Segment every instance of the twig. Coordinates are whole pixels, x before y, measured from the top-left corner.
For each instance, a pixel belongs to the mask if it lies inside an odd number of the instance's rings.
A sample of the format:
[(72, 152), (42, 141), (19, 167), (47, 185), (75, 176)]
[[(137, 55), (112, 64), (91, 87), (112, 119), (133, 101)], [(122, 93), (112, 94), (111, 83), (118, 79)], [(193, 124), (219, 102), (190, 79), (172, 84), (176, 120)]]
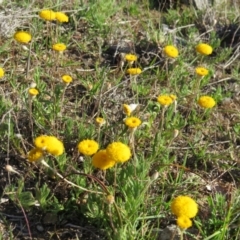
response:
[(225, 64), (223, 67), (225, 69), (235, 61), (240, 55), (240, 47), (239, 45), (231, 57)]
[(69, 184), (82, 190), (87, 192), (99, 194), (103, 194), (103, 192), (100, 192), (89, 190), (78, 185), (77, 185), (74, 183), (70, 181), (65, 178), (59, 173), (45, 162), (45, 160), (41, 160), (41, 162), (44, 166), (48, 168), (52, 171), (59, 177), (64, 181)]
[(21, 203), (17, 197), (16, 199), (23, 213), (24, 217), (27, 227), (30, 239), (32, 239), (32, 236), (30, 228), (28, 219), (27, 218), (26, 214), (21, 204)]
[(226, 77), (228, 78), (224, 78), (212, 83), (207, 84), (206, 86), (209, 86), (220, 83), (221, 82), (227, 81), (233, 79), (230, 77)]

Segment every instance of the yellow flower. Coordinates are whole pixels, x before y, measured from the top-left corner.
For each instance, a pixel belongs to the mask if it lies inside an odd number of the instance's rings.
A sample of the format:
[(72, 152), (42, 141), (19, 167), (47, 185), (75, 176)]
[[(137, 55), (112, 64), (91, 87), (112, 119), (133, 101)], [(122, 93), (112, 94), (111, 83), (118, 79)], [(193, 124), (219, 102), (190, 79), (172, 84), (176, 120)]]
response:
[(177, 225), (182, 229), (186, 229), (192, 226), (192, 222), (188, 217), (184, 216), (181, 216), (177, 218)]
[(44, 150), (46, 150), (47, 146), (47, 137), (49, 136), (45, 135), (42, 135), (40, 136), (36, 138), (35, 137), (34, 143), (37, 148)]
[(60, 140), (53, 136), (48, 136), (48, 137), (47, 141), (48, 145), (46, 149), (47, 152), (55, 156), (58, 156), (63, 154), (64, 150), (64, 146), (62, 142)]
[(198, 211), (198, 206), (197, 204), (191, 197), (187, 196), (178, 196), (172, 201), (171, 205), (171, 209), (172, 213), (176, 215), (178, 217), (180, 217), (184, 216), (188, 218), (192, 218), (195, 217)]
[(130, 128), (135, 128), (141, 125), (141, 120), (139, 118), (135, 117), (129, 117), (124, 120), (124, 121), (127, 127), (128, 126)]
[(101, 127), (102, 126), (106, 123), (106, 120), (104, 118), (98, 117), (95, 119), (96, 124)]
[(131, 75), (137, 75), (141, 73), (143, 71), (139, 68), (129, 68), (128, 70), (127, 68), (127, 73)]
[(62, 43), (57, 43), (52, 46), (53, 50), (60, 52), (64, 52), (62, 51), (66, 50), (66, 45)]
[(133, 111), (137, 108), (138, 104), (134, 104), (126, 105), (128, 104), (123, 104), (123, 112), (128, 116), (130, 116)]
[(29, 151), (27, 155), (27, 159), (31, 162), (35, 162), (41, 160), (43, 158), (44, 154), (44, 153), (41, 149), (37, 148), (33, 148), (33, 149)]
[(114, 142), (110, 144), (109, 144), (106, 149), (107, 154), (109, 157), (111, 159), (116, 162), (122, 162), (122, 163), (129, 160), (131, 156), (131, 152), (129, 147), (127, 145), (120, 142)]
[(195, 70), (196, 74), (200, 76), (204, 76), (208, 75), (209, 72), (208, 69), (207, 69), (203, 67), (197, 67)]
[(133, 54), (126, 54), (125, 56), (125, 60), (129, 62), (133, 62), (137, 60), (137, 56)]
[(63, 75), (62, 77), (62, 81), (66, 84), (70, 84), (68, 83), (72, 82), (72, 77), (69, 75)]
[(160, 104), (164, 106), (168, 106), (174, 102), (176, 98), (176, 96), (171, 94), (172, 95), (162, 95), (158, 96), (157, 100)]
[(68, 22), (69, 20), (68, 16), (64, 13), (62, 12), (57, 12), (55, 13), (56, 19), (58, 22)]
[(198, 99), (198, 103), (201, 107), (206, 108), (213, 108), (216, 104), (215, 100), (211, 97), (209, 96), (202, 96)]
[(170, 99), (171, 97), (174, 102), (177, 98), (177, 96), (173, 94), (168, 95), (170, 96)]
[(78, 151), (84, 155), (90, 156), (94, 154), (98, 151), (99, 147), (99, 145), (96, 141), (87, 139), (88, 140), (84, 140), (80, 142), (79, 141), (78, 147)]
[(5, 71), (4, 73), (4, 69), (0, 67), (0, 78), (4, 77)]
[(49, 21), (55, 20), (56, 19), (56, 15), (54, 11), (50, 10), (43, 10), (39, 12), (39, 16), (43, 19)]
[(64, 150), (64, 146), (62, 142), (58, 139), (56, 137), (52, 136), (51, 136), (42, 135), (36, 138), (35, 137), (34, 143), (36, 147), (51, 154), (55, 156), (59, 156), (59, 155), (63, 154)]
[(178, 54), (178, 50), (175, 46), (169, 45), (167, 46), (163, 49), (163, 50), (165, 54), (169, 57), (174, 58), (178, 57), (179, 53)]
[(201, 54), (204, 55), (209, 55), (211, 54), (213, 50), (211, 46), (207, 44), (201, 43), (196, 46), (196, 51)]
[(14, 38), (17, 42), (22, 43), (27, 43), (31, 41), (32, 37), (30, 33), (23, 31), (19, 31), (14, 34)]
[(28, 92), (31, 96), (35, 96), (39, 94), (39, 91), (35, 88), (30, 88), (28, 91)]
[(114, 166), (116, 162), (109, 158), (107, 154), (105, 149), (103, 150), (101, 150), (94, 154), (94, 156), (92, 158), (92, 162), (93, 166), (102, 170), (105, 170)]

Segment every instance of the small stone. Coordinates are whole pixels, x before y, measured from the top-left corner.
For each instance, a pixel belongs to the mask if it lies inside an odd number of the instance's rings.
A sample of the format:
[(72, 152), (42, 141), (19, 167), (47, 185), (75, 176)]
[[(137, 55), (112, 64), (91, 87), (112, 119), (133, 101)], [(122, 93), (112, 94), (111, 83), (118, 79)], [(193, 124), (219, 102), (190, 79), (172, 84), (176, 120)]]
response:
[(37, 225), (36, 227), (39, 232), (43, 232), (44, 230), (43, 226), (41, 225)]
[(168, 226), (164, 229), (162, 231), (159, 235), (157, 239), (158, 240), (180, 240), (180, 232), (179, 228), (175, 225), (170, 225)]

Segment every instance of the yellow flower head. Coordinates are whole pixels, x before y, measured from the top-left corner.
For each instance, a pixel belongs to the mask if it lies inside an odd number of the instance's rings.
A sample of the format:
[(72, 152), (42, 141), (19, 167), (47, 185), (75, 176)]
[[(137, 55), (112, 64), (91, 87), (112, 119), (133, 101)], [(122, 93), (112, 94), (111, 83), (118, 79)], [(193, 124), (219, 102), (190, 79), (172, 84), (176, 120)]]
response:
[(178, 217), (180, 217), (184, 216), (188, 218), (192, 218), (195, 217), (198, 212), (198, 206), (197, 204), (191, 197), (187, 196), (178, 196), (172, 201), (171, 205), (171, 209), (172, 213), (176, 215)]
[(128, 70), (127, 68), (127, 73), (130, 75), (138, 75), (143, 71), (139, 68), (129, 68)]
[(52, 136), (51, 136), (42, 135), (36, 138), (35, 137), (34, 143), (36, 147), (51, 154), (55, 156), (59, 156), (59, 155), (63, 154), (64, 150), (64, 146), (62, 142), (58, 139), (56, 137)]
[(98, 117), (95, 119), (96, 124), (101, 127), (102, 126), (106, 123), (106, 120), (104, 118)]
[(73, 79), (72, 78), (70, 75), (64, 75), (62, 77), (62, 81), (66, 84), (70, 84), (68, 83), (72, 82)]
[(209, 72), (208, 69), (207, 69), (203, 67), (197, 67), (195, 70), (196, 74), (200, 76), (204, 76), (208, 75)]
[(204, 55), (209, 55), (211, 54), (213, 50), (211, 46), (207, 44), (201, 43), (196, 46), (196, 51), (201, 54)]
[(181, 216), (177, 218), (177, 225), (182, 229), (186, 229), (192, 226), (192, 222), (188, 217), (184, 216)]
[(47, 21), (52, 21), (56, 19), (56, 15), (54, 11), (50, 10), (43, 10), (39, 12), (39, 16), (43, 19)]
[(35, 88), (30, 88), (28, 91), (28, 92), (31, 96), (35, 96), (39, 94), (39, 91)]
[(167, 46), (163, 49), (163, 50), (165, 54), (169, 57), (174, 58), (178, 57), (179, 53), (177, 48), (175, 46), (169, 45)]
[(198, 99), (198, 103), (201, 107), (206, 108), (213, 108), (216, 104), (215, 100), (211, 97), (209, 96), (202, 96)]
[(87, 139), (88, 140), (84, 140), (80, 142), (79, 141), (78, 147), (78, 151), (84, 155), (90, 156), (94, 154), (98, 151), (99, 147), (99, 145), (96, 141)]
[(106, 149), (106, 152), (110, 159), (111, 159), (116, 162), (122, 162), (122, 163), (129, 160), (131, 156), (131, 152), (129, 147), (127, 145), (120, 142), (114, 142), (110, 144), (109, 144)]
[(141, 120), (139, 118), (135, 117), (129, 117), (124, 120), (125, 125), (129, 127), (130, 128), (135, 128), (141, 125)]
[(171, 94), (172, 95), (162, 95), (158, 96), (157, 100), (158, 102), (159, 103), (164, 106), (168, 106), (173, 103), (176, 99), (176, 96)]
[(62, 43), (57, 43), (53, 45), (52, 48), (54, 50), (60, 52), (64, 52), (62, 51), (66, 50), (66, 45)]
[(123, 112), (128, 116), (130, 116), (133, 111), (137, 108), (138, 104), (134, 104), (126, 105), (128, 104), (123, 104)]
[(17, 42), (22, 43), (27, 43), (31, 41), (32, 37), (30, 33), (23, 31), (19, 31), (14, 34), (14, 38)]
[(46, 135), (42, 135), (40, 136), (36, 138), (35, 137), (34, 143), (36, 147), (42, 150), (46, 150), (47, 146), (47, 140), (48, 136)]
[(68, 16), (64, 13), (62, 12), (56, 12), (55, 15), (57, 21), (60, 22), (68, 22), (69, 20)]
[(125, 56), (125, 60), (129, 62), (133, 62), (137, 60), (137, 56), (133, 54), (126, 54)]
[(35, 162), (41, 160), (43, 158), (44, 154), (44, 153), (41, 149), (35, 148), (33, 148), (33, 149), (29, 151), (27, 155), (27, 159), (31, 162)]
[(4, 73), (4, 69), (0, 67), (0, 78), (4, 77), (5, 71)]
[(105, 149), (103, 150), (101, 150), (94, 154), (94, 156), (92, 158), (92, 162), (93, 166), (102, 170), (105, 170), (114, 166), (116, 162), (109, 158), (107, 154)]
[(170, 96), (170, 99), (171, 97), (174, 102), (177, 98), (177, 96), (173, 94), (168, 95)]

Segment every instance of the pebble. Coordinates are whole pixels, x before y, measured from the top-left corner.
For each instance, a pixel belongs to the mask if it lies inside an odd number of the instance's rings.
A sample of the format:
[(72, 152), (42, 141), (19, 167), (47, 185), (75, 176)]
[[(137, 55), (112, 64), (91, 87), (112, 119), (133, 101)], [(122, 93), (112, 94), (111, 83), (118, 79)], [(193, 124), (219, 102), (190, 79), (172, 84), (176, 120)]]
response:
[(44, 230), (43, 226), (41, 225), (37, 225), (36, 227), (39, 232), (43, 232)]

